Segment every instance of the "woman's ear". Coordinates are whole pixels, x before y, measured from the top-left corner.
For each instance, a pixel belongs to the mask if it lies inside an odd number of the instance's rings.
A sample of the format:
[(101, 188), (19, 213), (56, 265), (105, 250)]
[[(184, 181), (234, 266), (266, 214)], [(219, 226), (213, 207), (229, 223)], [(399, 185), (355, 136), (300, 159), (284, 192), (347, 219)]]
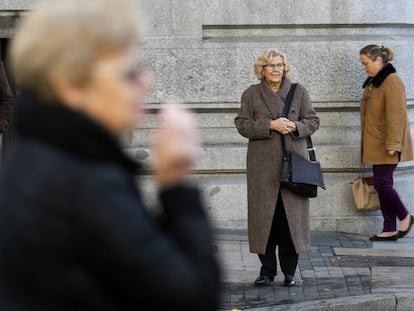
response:
[(382, 65), (383, 63), (383, 59), (379, 56), (377, 56), (374, 62), (374, 63), (378, 65)]
[(68, 107), (73, 109), (78, 110), (82, 102), (82, 88), (76, 85), (67, 79), (59, 75), (60, 76), (56, 75), (51, 78), (51, 85), (54, 90), (57, 97), (61, 102), (64, 105)]

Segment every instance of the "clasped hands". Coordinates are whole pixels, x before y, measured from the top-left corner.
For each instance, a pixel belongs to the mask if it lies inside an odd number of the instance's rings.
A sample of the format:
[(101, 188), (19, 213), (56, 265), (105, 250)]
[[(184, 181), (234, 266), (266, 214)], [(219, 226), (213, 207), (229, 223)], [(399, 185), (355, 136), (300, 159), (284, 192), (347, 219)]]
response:
[(275, 120), (272, 120), (269, 127), (270, 129), (275, 130), (281, 133), (282, 134), (288, 134), (297, 130), (296, 124), (293, 122), (287, 119), (287, 118), (282, 117)]

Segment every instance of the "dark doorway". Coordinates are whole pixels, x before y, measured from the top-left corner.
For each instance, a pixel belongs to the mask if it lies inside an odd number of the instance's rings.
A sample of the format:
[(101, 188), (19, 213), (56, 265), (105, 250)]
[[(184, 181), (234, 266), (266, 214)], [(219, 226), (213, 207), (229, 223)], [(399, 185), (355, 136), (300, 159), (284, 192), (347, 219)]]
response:
[(10, 45), (11, 39), (9, 38), (0, 38), (0, 59), (5, 65), (6, 72), (9, 80), (10, 85), (14, 93), (15, 89), (15, 82), (13, 78), (12, 77), (12, 73), (10, 69), (9, 62), (9, 54), (8, 50)]
[[(9, 64), (9, 52), (8, 52), (11, 40), (10, 38), (0, 38), (0, 60), (3, 62), (8, 80), (13, 93), (16, 94), (15, 90), (16, 88), (16, 84), (11, 72)], [(1, 136), (1, 145), (2, 143), (1, 150), (2, 155), (1, 157), (3, 160), (4, 155), (7, 151), (13, 138), (13, 124), (12, 120), (13, 102), (10, 104), (9, 121), (9, 126), (4, 132)]]

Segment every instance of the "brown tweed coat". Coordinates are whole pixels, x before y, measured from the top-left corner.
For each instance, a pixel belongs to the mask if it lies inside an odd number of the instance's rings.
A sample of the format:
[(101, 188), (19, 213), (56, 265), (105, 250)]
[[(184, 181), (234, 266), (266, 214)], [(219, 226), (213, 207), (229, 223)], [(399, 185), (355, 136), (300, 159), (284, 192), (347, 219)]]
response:
[[(395, 69), (389, 62), (374, 78), (368, 78), (364, 84), (364, 94), (360, 103), (361, 121), (361, 127), (362, 139), (361, 137), (362, 162), (366, 164), (396, 164), (399, 162), (409, 161), (413, 159), (413, 150), (410, 129), (410, 125), (407, 114), (405, 88), (401, 80), (396, 73)], [(399, 151), (394, 155), (388, 155), (387, 150)]]
[[(291, 85), (290, 79), (285, 78), (278, 93), (274, 93), (264, 80), (259, 84), (250, 86), (243, 94), (241, 100), (241, 107), (235, 121), (236, 126), (240, 134), (249, 139), (247, 154), (248, 233), (250, 249), (252, 253), (264, 254), (271, 228), (279, 190), (281, 193), (292, 238), (297, 253), (304, 252), (310, 248), (309, 200), (294, 194), (280, 187), (279, 179), (282, 161), (281, 134), (268, 131), (271, 120), (281, 117), (285, 100)], [(288, 117), (291, 121), (295, 121), (298, 130), (296, 135), (286, 135), (287, 149), (306, 156), (306, 137), (314, 133), (319, 128), (319, 119), (313, 108), (307, 91), (302, 85), (298, 84), (293, 99)]]

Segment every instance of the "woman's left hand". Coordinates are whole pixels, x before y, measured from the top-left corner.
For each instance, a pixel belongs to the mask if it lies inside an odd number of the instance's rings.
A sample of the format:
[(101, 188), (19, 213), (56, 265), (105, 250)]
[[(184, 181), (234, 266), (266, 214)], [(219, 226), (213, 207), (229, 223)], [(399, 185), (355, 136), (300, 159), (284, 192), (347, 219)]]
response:
[(290, 120), (287, 126), (289, 134), (290, 132), (294, 132), (297, 131), (297, 127), (295, 123), (291, 121)]
[(393, 150), (388, 150), (387, 153), (392, 156), (396, 154), (397, 152)]

